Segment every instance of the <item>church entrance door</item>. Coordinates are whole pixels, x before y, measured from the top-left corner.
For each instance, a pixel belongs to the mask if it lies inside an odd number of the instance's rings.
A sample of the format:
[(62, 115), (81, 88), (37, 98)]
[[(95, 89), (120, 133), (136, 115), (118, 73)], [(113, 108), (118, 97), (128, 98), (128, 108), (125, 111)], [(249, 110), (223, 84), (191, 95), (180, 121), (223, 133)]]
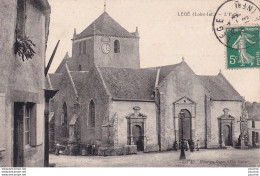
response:
[(224, 138), (225, 142), (225, 146), (232, 146), (232, 133), (231, 129), (229, 125), (225, 125), (223, 131)]
[(181, 118), (179, 118), (179, 137), (180, 141), (182, 139), (182, 135), (183, 135), (183, 139), (185, 140), (189, 140), (193, 137), (190, 136), (192, 136), (191, 131), (192, 133), (191, 129), (192, 131), (191, 126), (191, 115), (189, 111), (185, 109), (180, 110), (183, 112), (184, 112), (185, 116), (181, 121)]
[(137, 149), (138, 151), (142, 151), (144, 150), (144, 146), (143, 135), (141, 126), (137, 125), (135, 125), (132, 127), (132, 131), (133, 137), (134, 145), (137, 145)]

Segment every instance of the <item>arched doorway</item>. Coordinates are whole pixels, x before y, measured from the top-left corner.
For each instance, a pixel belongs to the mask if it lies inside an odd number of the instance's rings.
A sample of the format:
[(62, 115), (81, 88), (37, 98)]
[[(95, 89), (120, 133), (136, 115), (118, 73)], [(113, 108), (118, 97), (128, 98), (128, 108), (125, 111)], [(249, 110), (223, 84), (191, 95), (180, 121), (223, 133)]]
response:
[(143, 151), (144, 149), (143, 134), (141, 126), (137, 125), (134, 125), (132, 128), (133, 139), (134, 145), (138, 146), (137, 147), (138, 152), (139, 151)]
[(231, 127), (229, 125), (225, 125), (223, 129), (224, 142), (225, 146), (232, 146), (232, 134)]
[[(186, 109), (182, 109), (179, 115), (179, 138), (180, 140), (182, 139), (182, 135), (183, 135), (183, 139), (186, 140), (190, 140), (192, 139), (192, 135), (191, 132), (192, 134), (191, 123), (191, 113)], [(184, 116), (184, 118), (182, 119), (180, 118), (181, 116), (181, 112)]]

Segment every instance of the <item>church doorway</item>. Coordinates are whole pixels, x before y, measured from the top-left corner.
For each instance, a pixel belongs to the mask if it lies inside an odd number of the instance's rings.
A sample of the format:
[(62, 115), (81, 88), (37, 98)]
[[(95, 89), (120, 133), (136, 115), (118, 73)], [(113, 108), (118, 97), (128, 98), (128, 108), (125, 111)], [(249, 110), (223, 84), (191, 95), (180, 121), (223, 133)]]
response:
[[(191, 132), (192, 134), (191, 123), (191, 113), (186, 109), (182, 109), (180, 114), (179, 114), (179, 139), (190, 140), (192, 139), (192, 135)], [(181, 117), (181, 112), (184, 115), (184, 117), (182, 120), (180, 117)], [(183, 139), (182, 137), (183, 134)]]
[(134, 145), (138, 146), (137, 147), (138, 152), (139, 151), (143, 151), (144, 149), (144, 145), (143, 136), (142, 127), (138, 125), (134, 125), (132, 128), (133, 139)]
[(225, 125), (223, 131), (224, 138), (225, 146), (232, 146), (232, 134), (231, 127), (229, 125)]

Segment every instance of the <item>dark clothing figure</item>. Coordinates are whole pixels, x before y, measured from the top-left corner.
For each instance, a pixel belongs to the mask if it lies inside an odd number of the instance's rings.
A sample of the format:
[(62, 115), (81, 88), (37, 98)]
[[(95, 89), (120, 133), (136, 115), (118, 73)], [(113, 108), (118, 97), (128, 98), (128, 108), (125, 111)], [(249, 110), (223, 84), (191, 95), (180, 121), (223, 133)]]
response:
[(91, 155), (92, 153), (92, 145), (89, 144), (87, 147), (87, 151), (88, 155)]
[(194, 150), (194, 142), (191, 140), (187, 141), (189, 142), (190, 150), (192, 153)]
[(178, 145), (177, 141), (175, 141), (173, 147), (173, 148), (176, 152), (178, 149)]

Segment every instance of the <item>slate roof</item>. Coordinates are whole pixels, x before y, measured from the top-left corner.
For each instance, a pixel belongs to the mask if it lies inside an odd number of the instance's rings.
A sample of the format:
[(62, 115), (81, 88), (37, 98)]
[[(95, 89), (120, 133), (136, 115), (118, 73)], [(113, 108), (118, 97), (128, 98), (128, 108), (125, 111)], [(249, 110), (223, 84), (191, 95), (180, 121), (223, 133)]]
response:
[(204, 85), (210, 92), (210, 96), (212, 100), (222, 100), (227, 101), (225, 100), (236, 101), (243, 101), (243, 99), (241, 96), (231, 85), (224, 77), (221, 73), (219, 75), (215, 76), (198, 76), (201, 80)]
[(88, 73), (90, 72), (86, 71), (70, 71), (70, 73), (72, 77), (74, 83), (77, 91), (80, 96), (83, 91), (84, 93), (84, 87), (87, 83), (88, 75), (89, 77)]
[(123, 37), (135, 37), (135, 35), (131, 34), (118, 23), (113, 19), (111, 18), (107, 12), (105, 12), (102, 14), (92, 23), (83, 31), (79, 34), (74, 37), (74, 39), (78, 39), (89, 36), (94, 35), (94, 27), (95, 29), (95, 34), (100, 35), (105, 35)]
[(177, 68), (176, 67), (180, 65), (182, 63), (178, 63), (178, 64), (163, 66), (148, 68), (146, 69), (156, 69), (156, 70), (160, 69), (159, 79), (158, 84), (168, 75), (173, 71)]
[(260, 114), (254, 116), (253, 117), (248, 119), (248, 120), (253, 121), (260, 121)]
[(125, 68), (103, 67), (99, 67), (99, 69), (106, 85), (113, 98), (119, 99), (136, 100), (154, 100), (153, 94), (154, 86), (155, 86), (157, 70), (155, 69), (139, 69)]
[[(56, 73), (50, 74), (52, 73), (48, 74), (48, 75), (50, 79), (51, 85), (54, 91), (55, 90), (59, 90), (60, 83), (62, 78), (62, 74), (58, 73)], [(49, 82), (48, 84), (50, 84)], [(50, 88), (50, 85), (49, 86)]]
[(55, 72), (56, 73), (61, 73), (62, 71), (61, 70), (65, 65), (66, 61), (67, 62), (69, 69), (73, 63), (72, 57), (69, 57), (67, 53), (59, 65)]

